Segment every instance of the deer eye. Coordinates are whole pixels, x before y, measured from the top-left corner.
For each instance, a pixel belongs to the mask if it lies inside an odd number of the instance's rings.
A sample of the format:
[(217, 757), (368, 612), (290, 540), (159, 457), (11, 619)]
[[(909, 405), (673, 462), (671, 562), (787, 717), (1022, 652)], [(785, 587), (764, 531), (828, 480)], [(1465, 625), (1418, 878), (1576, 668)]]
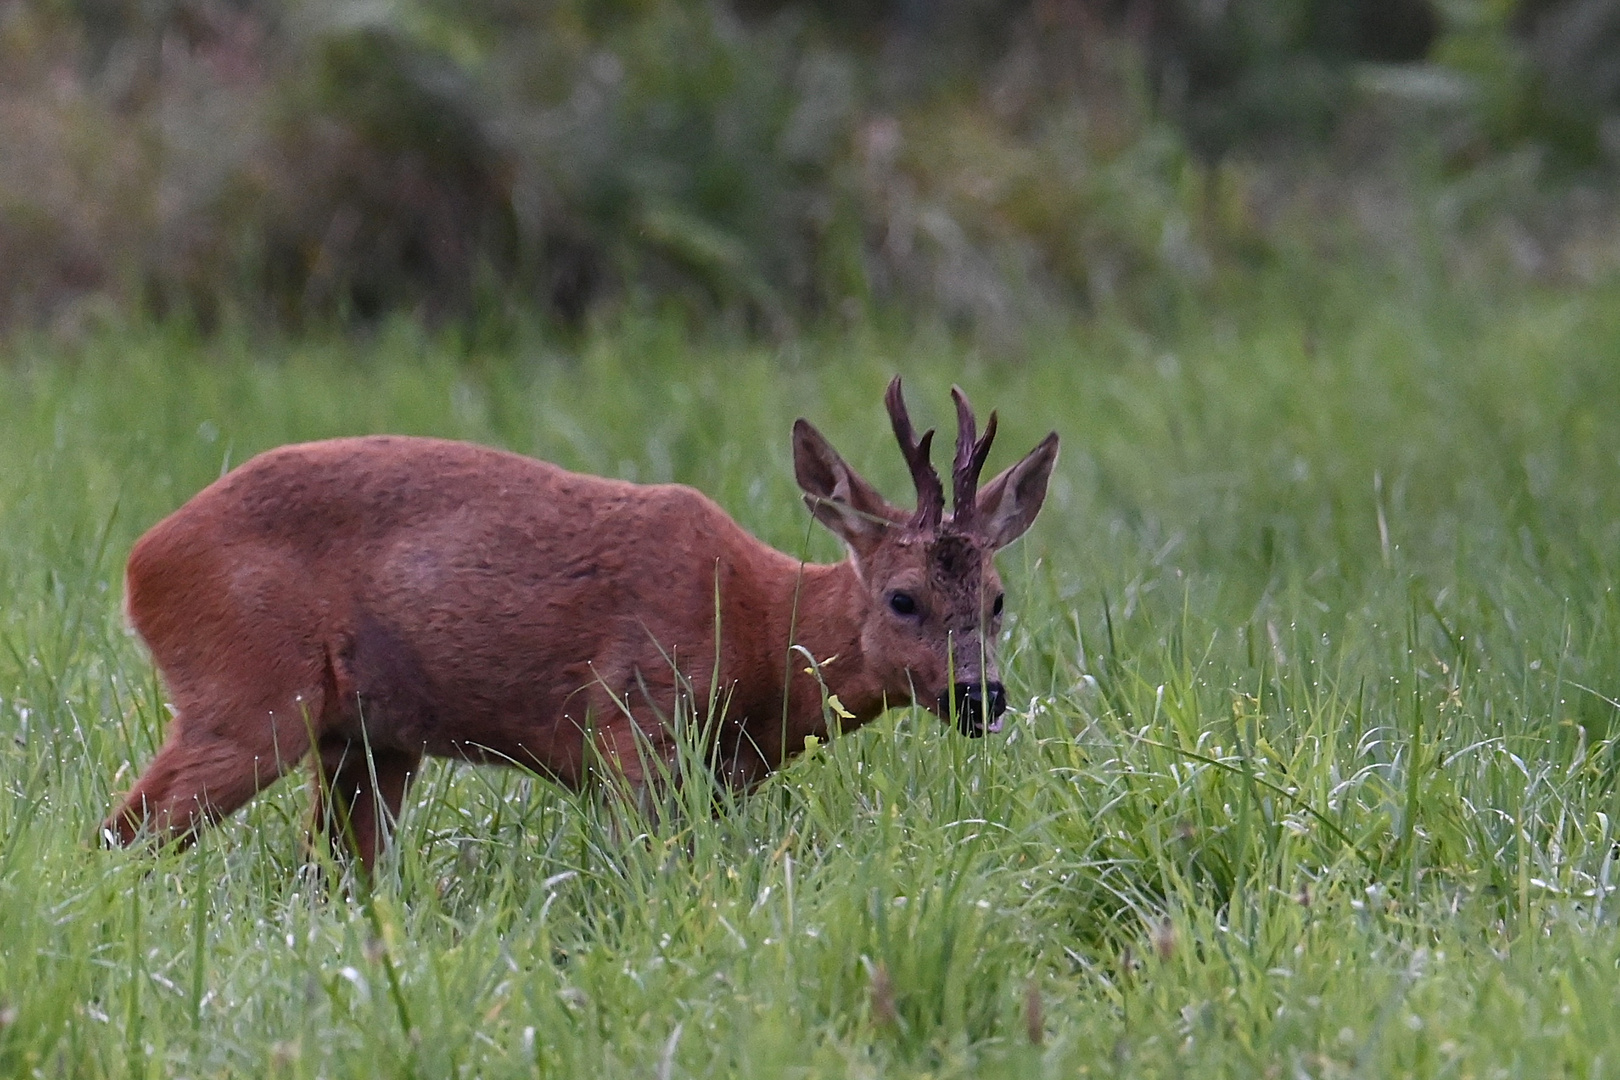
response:
[(1004, 608), (1005, 594), (998, 594), (993, 602), (992, 617), (1000, 617)]
[(914, 616), (918, 610), (918, 606), (915, 598), (906, 592), (897, 591), (890, 594), (888, 599), (889, 607), (895, 614), (903, 616)]

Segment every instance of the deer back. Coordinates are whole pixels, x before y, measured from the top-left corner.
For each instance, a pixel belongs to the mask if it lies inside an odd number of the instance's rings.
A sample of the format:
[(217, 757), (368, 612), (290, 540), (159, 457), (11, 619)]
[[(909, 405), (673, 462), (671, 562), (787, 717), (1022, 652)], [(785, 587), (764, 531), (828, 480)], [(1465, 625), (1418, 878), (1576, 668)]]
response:
[[(437, 440), (373, 437), (290, 446), (261, 455), (208, 488), (140, 540), (129, 562), (127, 600), (130, 618), (163, 668), (184, 666), (186, 680), (218, 684), (278, 676), (271, 655), (295, 654), (303, 668), (322, 668), (320, 685), (301, 688), (303, 702), (319, 702), (317, 734), (359, 732), (376, 743), (418, 746), (430, 753), (510, 760), (578, 781), (582, 730), (623, 728), (639, 704), (649, 731), (675, 708), (678, 690), (707, 701), (716, 667), (747, 681), (763, 666), (746, 645), (769, 633), (779, 581), (798, 565), (752, 538), (705, 495), (678, 485), (644, 486), (577, 474), (546, 463), (486, 448)], [(275, 689), (236, 693), (270, 703)], [(267, 654), (265, 664), (243, 664), (242, 652)]]

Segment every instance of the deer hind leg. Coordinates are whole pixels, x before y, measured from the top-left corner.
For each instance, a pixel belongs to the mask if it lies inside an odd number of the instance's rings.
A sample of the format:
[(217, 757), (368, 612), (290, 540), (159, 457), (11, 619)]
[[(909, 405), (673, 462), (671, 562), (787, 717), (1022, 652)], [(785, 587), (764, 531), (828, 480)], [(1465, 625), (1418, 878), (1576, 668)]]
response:
[(166, 742), (132, 789), (102, 825), (103, 835), (126, 847), (145, 831), (159, 838), (190, 842), (201, 827), (229, 815), (294, 766), (307, 754), (311, 727), (302, 701), (314, 696), (318, 707), (318, 690), (306, 695), (288, 694), (286, 709), (211, 707), (207, 696), (176, 694), (183, 701)]
[(359, 858), (367, 873), (372, 870), (393, 822), (398, 819), (407, 787), (419, 765), (422, 755), (333, 736), (321, 739), (315, 758), (312, 801), (314, 826), (327, 832), (335, 853), (348, 849)]
[(126, 609), (131, 623), (148, 646), (177, 710), (168, 738), (136, 784), (102, 826), (113, 841), (128, 844), (144, 831), (161, 838), (189, 840), (200, 828), (233, 812), (305, 758), (326, 706), (325, 657), (317, 630), (323, 596), (311, 586), (308, 566), (270, 549), (234, 548), (228, 557), (207, 537), (170, 518), (135, 544), (126, 572)]

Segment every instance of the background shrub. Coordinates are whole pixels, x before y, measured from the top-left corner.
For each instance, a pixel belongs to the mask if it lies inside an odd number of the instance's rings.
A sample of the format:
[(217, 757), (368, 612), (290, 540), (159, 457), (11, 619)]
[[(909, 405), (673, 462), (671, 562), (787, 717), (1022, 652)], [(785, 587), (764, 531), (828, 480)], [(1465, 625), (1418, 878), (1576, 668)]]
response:
[(827, 319), (937, 319), (993, 343), (1020, 344), (1034, 326), (1111, 306), (1152, 321), (1298, 244), (1381, 243), (1354, 210), (1404, 176), (1443, 223), (1467, 225), (1458, 204), (1519, 211), (1538, 271), (1557, 262), (1564, 239), (1534, 224), (1571, 215), (1513, 204), (1530, 190), (1545, 208), (1547, 168), (1606, 199), (1608, 146), (1620, 144), (1620, 72), (1609, 58), (1620, 15), (1616, 0), (1532, 0), (1435, 6), (1427, 0), (1237, 0), (1217, 6), (1186, 0), (955, 0), (942, 4), (557, 0), (308, 4), (294, 0), (178, 0), (140, 5), (87, 0), (7, 4), (0, 21), (0, 321), (68, 327), (105, 308), (218, 323), (367, 325), (391, 313), (499, 325), (535, 317), (564, 328), (628, 307), (669, 307), (691, 322), (774, 336)]

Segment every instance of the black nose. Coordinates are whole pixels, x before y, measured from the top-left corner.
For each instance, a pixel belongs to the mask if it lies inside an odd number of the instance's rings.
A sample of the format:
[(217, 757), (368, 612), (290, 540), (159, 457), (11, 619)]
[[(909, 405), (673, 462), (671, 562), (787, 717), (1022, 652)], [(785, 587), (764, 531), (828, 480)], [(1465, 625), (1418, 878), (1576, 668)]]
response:
[(1000, 682), (980, 683), (957, 682), (946, 695), (942, 695), (941, 712), (948, 717), (954, 715), (959, 730), (971, 738), (981, 737), (988, 731), (1000, 731), (1000, 718), (1007, 708), (1006, 693)]

